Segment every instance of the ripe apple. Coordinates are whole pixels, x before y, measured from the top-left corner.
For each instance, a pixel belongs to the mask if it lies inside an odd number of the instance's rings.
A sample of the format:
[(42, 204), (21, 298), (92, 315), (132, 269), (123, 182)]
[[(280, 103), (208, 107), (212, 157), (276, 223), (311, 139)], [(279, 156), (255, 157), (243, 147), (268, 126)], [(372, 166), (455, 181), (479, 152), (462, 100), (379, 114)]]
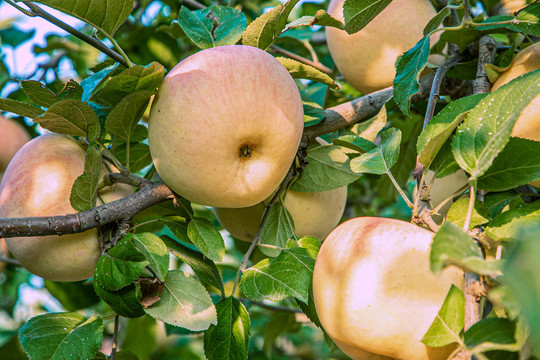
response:
[[(64, 215), (77, 212), (71, 207), (70, 200), (71, 188), (76, 178), (84, 172), (85, 151), (81, 145), (70, 137), (56, 134), (49, 134), (36, 137), (20, 149), (10, 163), (5, 173), (0, 189), (0, 217), (24, 217)], [(6, 239), (10, 251), (16, 260), (31, 273), (53, 281), (77, 281), (92, 277), (96, 262), (101, 253), (98, 237), (98, 229), (92, 229), (82, 233), (57, 236), (57, 235), (11, 238)], [(109, 202), (128, 195), (132, 192), (132, 187), (121, 184), (117, 184), (99, 193), (104, 202)], [(106, 172), (105, 166), (102, 173)]]
[[(284, 205), (290, 214), (295, 224), (295, 234), (300, 237), (310, 235), (314, 236), (322, 240), (336, 227), (343, 214), (347, 198), (347, 186), (332, 190), (320, 192), (298, 192), (290, 190), (286, 193), (284, 200)], [(264, 203), (260, 203), (253, 206), (244, 208), (215, 208), (216, 216), (224, 228), (233, 236), (239, 239), (252, 242), (259, 228), (265, 205)]]
[(501, 3), (502, 6), (501, 13), (505, 14), (509, 14), (511, 15), (523, 8), (527, 5), (527, 1), (525, 0), (502, 0)]
[(299, 90), (289, 73), (274, 57), (262, 50), (250, 46), (230, 45), (203, 50), (185, 59), (175, 66), (165, 78), (152, 105), (149, 121), (149, 146), (156, 170), (166, 184), (175, 192), (189, 200), (203, 205), (234, 208), (251, 206), (263, 201), (276, 189), (285, 176), (295, 156), (303, 131), (303, 109)]
[(30, 136), (21, 125), (13, 120), (0, 116), (0, 181), (7, 166), (15, 154), (24, 144), (30, 140)]
[(463, 274), (461, 270), (453, 267), (446, 269), (438, 276), (431, 272), (429, 263), (430, 249), (433, 233), (410, 223), (394, 219), (371, 217), (359, 217), (345, 222), (332, 231), (323, 243), (316, 261), (313, 277), (313, 291), (316, 310), (323, 327), (339, 348), (353, 359), (365, 359), (366, 353), (380, 355), (374, 359), (421, 360), (445, 360), (454, 347), (430, 348), (419, 342), (436, 316), (452, 284), (463, 289)]
[[(357, 33), (349, 34), (344, 30), (331, 27), (326, 27), (327, 44), (331, 55), (337, 67), (346, 80), (355, 88), (363, 93), (370, 93), (392, 85), (395, 74), (395, 62), (400, 55), (414, 46), (423, 36), (423, 30), (430, 19), (436, 15), (436, 11), (429, 0), (394, 0), (366, 26)], [(327, 13), (343, 22), (343, 5), (345, 0), (331, 0)], [(432, 46), (438, 41), (438, 33), (429, 39)]]
[[(540, 43), (536, 43), (519, 52), (516, 56), (512, 64), (505, 72), (501, 73), (500, 77), (494, 83), (491, 90), (493, 91), (514, 79), (528, 72), (536, 70), (540, 67)], [(523, 138), (531, 140), (540, 141), (540, 121), (537, 120), (540, 116), (540, 95), (537, 95), (523, 110), (519, 116), (512, 131), (511, 136)], [(540, 187), (540, 180), (536, 180), (528, 184), (536, 187)]]

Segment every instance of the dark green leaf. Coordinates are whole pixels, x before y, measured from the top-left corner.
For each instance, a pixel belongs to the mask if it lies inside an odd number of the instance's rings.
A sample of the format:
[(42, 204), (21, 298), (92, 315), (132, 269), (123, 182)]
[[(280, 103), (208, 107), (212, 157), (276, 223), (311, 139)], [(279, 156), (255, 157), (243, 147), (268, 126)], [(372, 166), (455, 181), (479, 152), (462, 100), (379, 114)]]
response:
[(471, 175), (471, 180), (479, 179), (491, 166), (494, 160), (509, 140), (512, 129), (520, 113), (540, 91), (540, 70), (524, 74), (499, 88), (481, 101), (474, 109), (470, 111), (465, 121), (458, 127), (458, 131), (452, 142), (454, 157), (460, 166)]
[(114, 153), (118, 160), (123, 164), (129, 167), (130, 172), (137, 172), (152, 164), (152, 160), (149, 148), (149, 146), (144, 143), (140, 142), (131, 142), (129, 149), (130, 150), (129, 165), (127, 163), (127, 143), (121, 143), (115, 147)]
[(401, 131), (395, 128), (391, 128), (381, 132), (382, 144), (376, 148), (351, 160), (351, 169), (356, 173), (384, 174), (389, 172), (391, 167), (395, 164), (399, 156), (399, 152), (401, 140)]
[(144, 310), (138, 299), (135, 285), (130, 285), (117, 291), (110, 291), (103, 288), (94, 280), (94, 289), (97, 295), (115, 311), (118, 315), (129, 318), (134, 318), (142, 316), (145, 314)]
[(146, 313), (157, 319), (169, 324), (189, 329), (195, 331), (208, 329), (210, 325), (217, 323), (217, 319), (216, 310), (208, 293), (201, 283), (194, 277), (180, 271), (169, 271), (164, 286), (163, 292), (160, 300), (150, 307), (144, 310)]
[(157, 236), (152, 233), (129, 234), (129, 239), (144, 256), (149, 263), (149, 265), (153, 270), (153, 272), (159, 280), (164, 281), (169, 267), (169, 256), (167, 248), (164, 242)]
[(91, 141), (96, 139), (99, 135), (101, 130), (98, 117), (92, 108), (88, 104), (78, 100), (70, 99), (60, 101), (52, 106), (41, 116), (33, 119), (43, 127), (54, 132), (62, 134), (87, 137)]
[(205, 356), (210, 360), (248, 360), (248, 350), (250, 334), (250, 318), (248, 312), (242, 303), (233, 297), (229, 297), (220, 301), (216, 306), (217, 314), (217, 324), (212, 326), (205, 332), (204, 341)]
[(293, 78), (300, 78), (322, 83), (336, 89), (340, 88), (334, 81), (331, 77), (319, 70), (313, 67), (292, 59), (281, 57), (276, 58), (289, 72)]
[(442, 347), (454, 343), (460, 339), (459, 335), (464, 326), (464, 309), (465, 301), (463, 293), (453, 283), (442, 306), (433, 322), (421, 341), (426, 345), (432, 347)]
[(350, 34), (358, 32), (386, 8), (391, 2), (391, 0), (375, 0), (365, 1), (345, 0), (343, 7), (343, 13), (345, 21), (345, 30)]
[(44, 111), (36, 106), (32, 105), (26, 103), (11, 99), (4, 98), (0, 98), (0, 110), (5, 111), (11, 112), (15, 114), (30, 118), (34, 118), (44, 113)]
[(487, 235), (496, 240), (501, 241), (506, 240), (504, 241), (517, 240), (519, 237), (519, 233), (523, 227), (531, 226), (540, 222), (540, 210), (538, 210), (538, 206), (529, 206), (506, 211), (497, 216), (493, 219), (485, 230)]
[(70, 199), (71, 206), (77, 211), (83, 211), (88, 210), (96, 206), (98, 185), (101, 179), (102, 163), (102, 158), (101, 153), (94, 145), (87, 150), (85, 157), (84, 173), (77, 178), (74, 183), (71, 190)]
[(24, 350), (31, 359), (40, 360), (61, 360), (70, 358), (82, 360), (92, 358), (100, 347), (103, 334), (103, 323), (101, 319), (97, 317), (92, 317), (88, 319), (80, 314), (71, 312), (73, 313), (50, 313), (37, 316), (29, 320), (20, 330), (19, 335), (22, 346)]
[(152, 91), (144, 90), (132, 93), (123, 98), (112, 110), (107, 117), (105, 124), (107, 131), (119, 137), (124, 140), (129, 141), (132, 134), (145, 111), (148, 106), (149, 101), (154, 92)]
[(309, 126), (314, 125), (322, 121), (326, 117), (326, 113), (324, 109), (318, 104), (305, 96), (302, 96), (303, 103), (304, 117), (304, 126)]
[(540, 179), (540, 142), (519, 138), (512, 137), (504, 148), (494, 160), (492, 165), (478, 181), (478, 188), (487, 191), (505, 191), (527, 183), (536, 180)]
[(430, 52), (430, 41), (429, 37), (424, 37), (412, 48), (399, 57), (396, 62), (396, 76), (393, 82), (393, 96), (400, 109), (406, 116), (410, 116), (411, 97), (418, 92), (419, 88), (419, 82), (418, 84), (419, 75), (426, 65), (428, 61), (428, 57)]
[(208, 219), (198, 217), (195, 218), (189, 223), (187, 228), (188, 236), (191, 241), (202, 253), (210, 259), (216, 261), (221, 261), (225, 253), (225, 246), (224, 241), (221, 235), (214, 226)]
[(134, 0), (79, 0), (75, 1), (65, 0), (40, 0), (39, 2), (76, 17), (82, 20), (104, 32), (112, 36), (123, 22), (127, 19), (133, 8)]
[(489, 344), (514, 344), (515, 340), (514, 336), (515, 330), (515, 323), (505, 318), (487, 318), (481, 320), (473, 325), (472, 327), (465, 332), (464, 337), (465, 345), (472, 348), (481, 346), (484, 350), (490, 350), (494, 348)]
[(14, 48), (27, 41), (33, 38), (35, 34), (36, 30), (34, 28), (30, 31), (24, 31), (14, 26), (0, 30), (0, 44), (4, 46), (10, 46)]
[(21, 86), (23, 90), (30, 100), (35, 104), (39, 106), (47, 108), (59, 101), (58, 97), (49, 89), (41, 83), (37, 81), (29, 80), (21, 81)]
[(215, 46), (212, 32), (213, 24), (213, 20), (209, 17), (205, 17), (200, 10), (192, 12), (186, 7), (182, 6), (179, 14), (178, 23), (187, 36), (192, 40), (195, 45), (202, 49), (210, 48)]

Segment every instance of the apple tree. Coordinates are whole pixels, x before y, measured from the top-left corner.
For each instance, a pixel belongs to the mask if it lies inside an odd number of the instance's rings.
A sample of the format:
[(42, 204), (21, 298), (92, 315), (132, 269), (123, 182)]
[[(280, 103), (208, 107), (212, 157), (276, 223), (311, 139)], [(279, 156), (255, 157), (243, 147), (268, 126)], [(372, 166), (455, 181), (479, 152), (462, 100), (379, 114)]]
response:
[[(540, 200), (540, 5), (537, 1), (459, 0), (234, 1), (43, 0), (36, 2), (4, 0), (0, 6), (16, 8), (23, 17), (0, 21), (0, 357), (8, 359), (368, 359), (540, 359)], [(64, 31), (66, 35), (50, 35), (31, 51), (40, 60), (34, 73), (23, 74), (7, 61), (6, 52), (21, 47), (34, 37), (35, 31), (22, 30), (18, 21), (40, 18)], [(82, 26), (68, 25), (63, 16), (78, 19)], [(343, 265), (333, 274), (328, 263), (334, 261)], [(399, 272), (382, 270), (386, 266), (399, 266)], [(325, 249), (325, 238), (331, 239), (332, 250)]]

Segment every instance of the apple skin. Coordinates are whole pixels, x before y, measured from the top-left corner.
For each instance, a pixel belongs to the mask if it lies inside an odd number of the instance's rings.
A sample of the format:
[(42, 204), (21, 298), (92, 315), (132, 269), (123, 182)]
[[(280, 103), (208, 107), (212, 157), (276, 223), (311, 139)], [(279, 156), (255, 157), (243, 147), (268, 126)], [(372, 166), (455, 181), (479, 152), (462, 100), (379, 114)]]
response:
[[(503, 72), (493, 85), (491, 91), (495, 90), (514, 79), (528, 72), (536, 70), (540, 68), (540, 43), (536, 43), (519, 52), (516, 56), (512, 64), (505, 72)], [(537, 95), (522, 111), (517, 120), (510, 136), (523, 138), (536, 141), (540, 141), (540, 121), (538, 120), (540, 116), (540, 95)], [(540, 188), (540, 179), (529, 183), (531, 185)]]
[(280, 185), (293, 161), (301, 139), (304, 123), (302, 102), (298, 88), (287, 70), (274, 58), (264, 51), (250, 46), (230, 45), (203, 50), (187, 58), (175, 66), (165, 78), (152, 105), (149, 121), (149, 146), (156, 170), (166, 184), (175, 192), (193, 202), (208, 206), (236, 208), (251, 206), (263, 201)]
[[(355, 88), (365, 94), (385, 88), (392, 85), (395, 75), (395, 63), (398, 57), (411, 48), (423, 37), (423, 29), (430, 19), (437, 14), (429, 0), (393, 0), (385, 9), (360, 31), (350, 35), (344, 30), (331, 27), (325, 28), (329, 51), (337, 67), (346, 80)], [(343, 22), (343, 5), (345, 0), (331, 0), (327, 13)], [(433, 45), (437, 42), (440, 35), (437, 33), (430, 38), (430, 44)]]
[[(5, 173), (0, 189), (0, 217), (23, 217), (63, 215), (77, 212), (70, 205), (71, 188), (76, 178), (84, 172), (85, 149), (71, 137), (55, 134), (47, 134), (36, 137), (20, 149), (10, 163)], [(97, 229), (93, 229), (77, 234), (11, 238), (6, 239), (10, 251), (16, 260), (31, 273), (52, 281), (77, 281), (92, 277), (95, 265), (101, 253)], [(124, 184), (116, 184), (99, 193), (106, 203), (132, 194), (132, 188)], [(103, 165), (103, 175), (107, 171)]]
[(21, 125), (13, 120), (4, 117), (0, 115), (0, 181), (7, 166), (17, 151), (26, 143), (30, 140), (30, 136)]
[[(347, 197), (347, 186), (332, 190), (320, 192), (298, 192), (290, 190), (285, 194), (284, 205), (293, 219), (295, 226), (295, 234), (300, 237), (311, 235), (316, 237), (322, 240), (337, 226), (343, 214), (345, 208)], [(253, 206), (244, 208), (215, 208), (215, 212), (218, 219), (224, 228), (233, 236), (239, 239), (252, 242), (259, 228), (265, 205), (262, 202)]]
[(393, 219), (372, 217), (360, 217), (343, 222), (324, 241), (317, 258), (313, 276), (313, 291), (316, 310), (323, 327), (340, 349), (354, 360), (365, 359), (365, 352), (380, 355), (380, 359), (393, 358), (399, 360), (445, 360), (454, 347), (430, 348), (419, 342), (430, 326), (443, 303), (452, 283), (463, 290), (463, 271), (451, 266), (436, 276), (431, 272), (429, 263), (430, 247), (434, 233), (407, 222)]

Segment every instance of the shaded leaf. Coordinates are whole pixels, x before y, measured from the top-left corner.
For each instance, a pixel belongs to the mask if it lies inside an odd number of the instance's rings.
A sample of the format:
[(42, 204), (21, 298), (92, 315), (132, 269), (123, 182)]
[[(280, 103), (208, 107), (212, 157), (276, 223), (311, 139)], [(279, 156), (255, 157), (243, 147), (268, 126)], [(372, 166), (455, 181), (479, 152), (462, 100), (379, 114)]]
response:
[(47, 108), (51, 106), (55, 103), (59, 101), (58, 97), (49, 89), (41, 83), (37, 81), (29, 80), (21, 81), (21, 86), (23, 90), (30, 100), (35, 104), (39, 106)]
[(225, 253), (225, 246), (224, 241), (221, 235), (209, 220), (201, 217), (197, 217), (188, 223), (187, 233), (190, 240), (202, 253), (210, 259), (216, 261), (221, 261)]
[(11, 99), (4, 98), (0, 98), (0, 110), (5, 111), (11, 112), (15, 114), (30, 118), (34, 118), (44, 113), (44, 111), (36, 106), (32, 105), (19, 101)]
[(388, 173), (390, 169), (396, 162), (399, 156), (399, 152), (401, 140), (401, 131), (395, 128), (391, 128), (381, 132), (382, 144), (376, 148), (351, 160), (351, 168), (354, 172), (359, 173), (382, 174)]
[(169, 271), (165, 282), (161, 300), (145, 310), (145, 312), (155, 318), (171, 325), (178, 326), (195, 331), (208, 329), (210, 325), (217, 323), (217, 319), (216, 310), (208, 293), (201, 283), (196, 280), (196, 278), (180, 271)]
[(451, 14), (451, 12), (450, 8), (446, 7), (445, 7), (441, 10), (428, 22), (423, 31), (423, 36), (428, 36), (432, 31), (436, 30), (439, 26), (443, 24), (444, 20)]
[(38, 123), (43, 127), (57, 133), (75, 136), (80, 136), (87, 137), (90, 141), (94, 140), (99, 136), (101, 129), (100, 123), (98, 117), (92, 108), (88, 104), (78, 100), (72, 99), (67, 99), (56, 103), (49, 108), (43, 115), (33, 120)]
[(123, 98), (112, 110), (107, 117), (105, 124), (107, 131), (117, 136), (126, 141), (130, 141), (131, 136), (143, 114), (148, 106), (149, 101), (154, 92), (145, 90), (132, 93)]
[(97, 295), (115, 311), (118, 315), (129, 318), (134, 318), (142, 316), (145, 314), (144, 310), (138, 299), (135, 285), (130, 285), (117, 291), (113, 291), (107, 290), (98, 284), (98, 282), (94, 281), (94, 289)]
[(282, 204), (282, 202), (276, 202), (272, 207), (263, 228), (260, 236), (261, 238), (260, 243), (274, 246), (279, 249), (276, 249), (264, 247), (260, 247), (260, 249), (265, 255), (273, 257), (278, 256), (281, 251), (280, 249), (285, 247), (288, 239), (294, 235), (294, 222), (291, 216), (287, 210)]
[(362, 29), (391, 3), (391, 0), (375, 0), (365, 1), (345, 0), (343, 7), (343, 13), (345, 21), (345, 30), (350, 34), (356, 33)]
[(154, 270), (153, 272), (159, 280), (164, 281), (166, 277), (169, 266), (169, 256), (167, 248), (164, 242), (156, 235), (152, 233), (146, 232), (147, 233), (131, 234), (126, 235), (128, 238), (145, 258), (149, 261), (149, 266)]
[(102, 161), (101, 153), (94, 145), (87, 150), (85, 157), (84, 173), (76, 179), (72, 187), (70, 195), (70, 202), (72, 207), (77, 211), (83, 211), (96, 207), (98, 186), (101, 179)]

